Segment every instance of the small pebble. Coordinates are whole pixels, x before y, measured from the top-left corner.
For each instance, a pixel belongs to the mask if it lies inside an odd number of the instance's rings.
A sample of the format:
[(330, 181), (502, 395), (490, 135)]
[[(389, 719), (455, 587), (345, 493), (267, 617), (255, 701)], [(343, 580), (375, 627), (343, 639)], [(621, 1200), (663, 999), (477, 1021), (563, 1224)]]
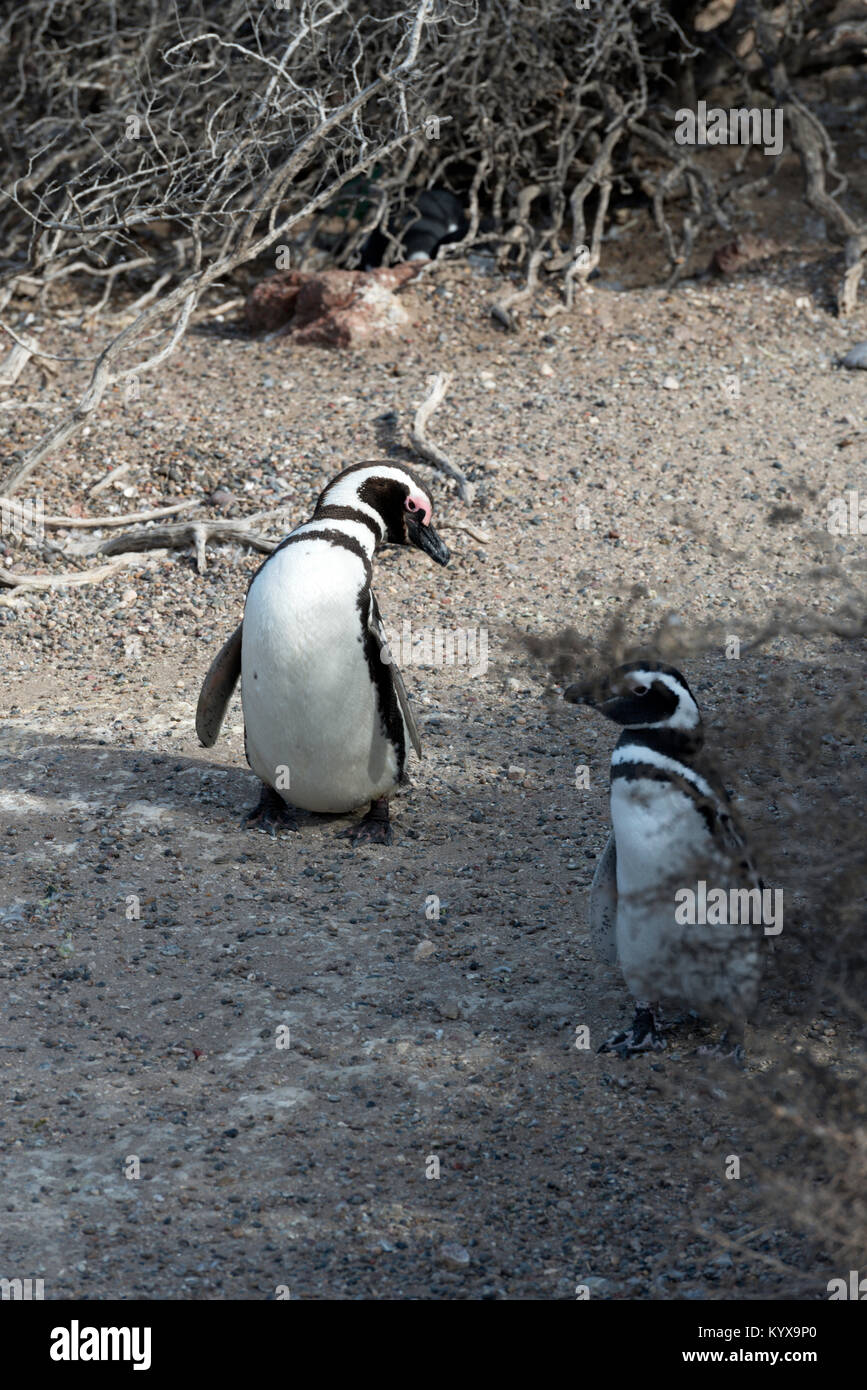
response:
[(461, 1245), (454, 1243), (445, 1243), (440, 1250), (440, 1261), (449, 1268), (456, 1270), (466, 1270), (470, 1263), (470, 1257), (468, 1251)]

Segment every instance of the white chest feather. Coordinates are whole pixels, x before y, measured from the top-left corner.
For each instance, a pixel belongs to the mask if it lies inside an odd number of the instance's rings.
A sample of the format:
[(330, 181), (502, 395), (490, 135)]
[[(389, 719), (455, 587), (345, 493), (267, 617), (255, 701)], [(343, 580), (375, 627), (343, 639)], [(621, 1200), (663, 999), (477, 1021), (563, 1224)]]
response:
[(706, 858), (711, 846), (711, 839), (705, 823), (690, 796), (665, 782), (648, 779), (628, 780), (617, 777), (611, 785), (611, 813), (617, 847), (617, 880), (619, 893), (645, 892), (673, 876), (680, 876), (693, 871), (701, 857)]
[(260, 777), (281, 792), (287, 802), (313, 811), (346, 812), (392, 790), (400, 775), (395, 750), (384, 734), (376, 688), (371, 678), (358, 599), (366, 579), (362, 558), (344, 547), (319, 539), (290, 544), (269, 560), (250, 588), (244, 615), (242, 655), (242, 693), (249, 762)]
[(617, 954), (629, 988), (636, 998), (666, 1001), (712, 1015), (740, 1016), (752, 1008), (759, 980), (760, 965), (755, 928), (734, 925), (684, 924), (677, 916), (678, 891), (696, 888), (698, 880), (728, 890), (732, 877), (730, 860), (718, 852), (706, 823), (692, 797), (662, 781), (616, 778), (611, 785), (611, 811), (616, 847), (617, 910), (616, 929)]

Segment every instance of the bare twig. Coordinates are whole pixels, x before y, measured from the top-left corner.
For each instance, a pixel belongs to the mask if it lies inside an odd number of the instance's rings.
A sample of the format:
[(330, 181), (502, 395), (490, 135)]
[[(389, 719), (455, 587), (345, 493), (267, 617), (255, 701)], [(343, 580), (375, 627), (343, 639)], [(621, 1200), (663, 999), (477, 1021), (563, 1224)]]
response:
[(458, 530), (470, 535), (473, 539), (482, 544), (488, 544), (491, 538), (488, 533), (463, 520), (458, 520), (454, 521), (441, 521), (437, 523), (437, 528), (442, 531), (451, 530)]
[(419, 455), (457, 483), (459, 494), (464, 502), (471, 502), (474, 494), (473, 486), (458, 467), (452, 463), (442, 451), (428, 440), (425, 433), (428, 420), (443, 400), (452, 379), (450, 374), (443, 373), (432, 377), (430, 394), (417, 410), (409, 436), (412, 447)]
[(111, 469), (89, 489), (89, 496), (95, 496), (102, 491), (111, 486), (114, 481), (123, 476), (130, 470), (132, 465), (128, 462), (124, 462)]
[(209, 543), (234, 543), (244, 545), (268, 555), (278, 543), (249, 530), (244, 521), (204, 521), (200, 522), (188, 522), (160, 527), (150, 527), (111, 538), (99, 544), (93, 553), (109, 555), (154, 549), (175, 549), (193, 545), (196, 551), (198, 568), (201, 573), (204, 569), (205, 546)]
[(46, 401), (42, 400), (19, 401), (12, 399), (0, 401), (0, 410), (44, 410), (55, 413), (63, 407), (49, 405)]
[(243, 296), (235, 296), (215, 306), (208, 307), (200, 311), (197, 317), (200, 319), (215, 317), (237, 310), (243, 307), (245, 301)]
[(132, 561), (132, 557), (125, 556), (109, 564), (91, 569), (47, 576), (16, 574), (4, 568), (0, 568), (0, 585), (11, 588), (41, 590), (49, 590), (67, 587), (78, 587), (101, 582), (112, 577), (117, 571)]
[[(42, 523), (46, 529), (106, 529), (161, 518), (202, 505), (204, 499), (191, 499), (163, 507), (127, 514), (84, 518), (57, 516), (43, 517)], [(8, 499), (0, 498), (0, 506)]]
[(32, 349), (24, 343), (16, 340), (15, 344), (0, 366), (0, 386), (9, 386), (14, 384), (32, 355)]

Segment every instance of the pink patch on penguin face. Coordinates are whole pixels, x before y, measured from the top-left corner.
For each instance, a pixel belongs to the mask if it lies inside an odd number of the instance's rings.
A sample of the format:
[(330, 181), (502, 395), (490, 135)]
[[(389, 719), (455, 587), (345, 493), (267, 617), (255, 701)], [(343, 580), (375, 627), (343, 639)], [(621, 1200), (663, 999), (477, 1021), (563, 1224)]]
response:
[(405, 501), (405, 508), (407, 512), (416, 517), (425, 525), (430, 525), (432, 513), (431, 504), (424, 495), (417, 491), (409, 493)]

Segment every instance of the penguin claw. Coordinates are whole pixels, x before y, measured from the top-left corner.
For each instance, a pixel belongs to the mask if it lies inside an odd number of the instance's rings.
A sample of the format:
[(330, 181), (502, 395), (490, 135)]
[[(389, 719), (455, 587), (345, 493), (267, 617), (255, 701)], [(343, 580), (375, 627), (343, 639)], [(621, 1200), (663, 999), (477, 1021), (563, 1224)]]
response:
[(742, 1069), (745, 1065), (746, 1059), (744, 1045), (739, 1042), (733, 1042), (724, 1036), (718, 1043), (703, 1045), (696, 1049), (695, 1055), (709, 1057), (724, 1061), (728, 1061)]
[(348, 839), (356, 844), (379, 844), (390, 845), (393, 841), (393, 831), (391, 826), (388, 822), (369, 820), (365, 817), (359, 822), (340, 833), (340, 837)]
[(342, 838), (346, 838), (357, 844), (362, 843), (390, 845), (393, 840), (393, 833), (389, 820), (388, 798), (379, 798), (372, 802), (368, 811), (361, 820), (340, 833)]
[(614, 1053), (620, 1057), (625, 1058), (647, 1052), (664, 1050), (667, 1045), (665, 1040), (658, 1034), (649, 1035), (637, 1042), (632, 1029), (614, 1035), (599, 1047), (598, 1053)]
[(642, 1052), (663, 1050), (667, 1043), (658, 1030), (656, 1019), (651, 1009), (636, 1009), (632, 1023), (629, 1028), (615, 1033), (599, 1047), (598, 1053), (615, 1053), (623, 1059)]
[(291, 810), (279, 795), (264, 784), (258, 804), (243, 817), (240, 823), (241, 829), (250, 829), (263, 830), (272, 837), (276, 837), (279, 828), (297, 831), (299, 827)]
[(285, 816), (263, 813), (253, 810), (243, 817), (240, 823), (240, 828), (265, 831), (271, 838), (276, 838), (279, 830), (289, 830), (295, 832), (299, 831), (299, 827), (289, 814)]

